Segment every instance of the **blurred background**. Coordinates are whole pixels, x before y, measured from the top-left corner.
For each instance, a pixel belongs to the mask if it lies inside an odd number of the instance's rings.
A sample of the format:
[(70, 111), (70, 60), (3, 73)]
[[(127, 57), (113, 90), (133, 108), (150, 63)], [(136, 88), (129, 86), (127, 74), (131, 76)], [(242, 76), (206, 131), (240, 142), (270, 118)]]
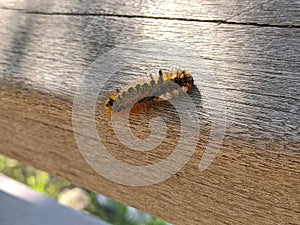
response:
[(129, 206), (127, 206), (108, 198), (104, 196), (76, 186), (68, 181), (55, 177), (45, 172), (23, 164), (13, 159), (0, 155), (0, 173), (12, 178), (27, 185), (36, 191), (55, 199), (60, 203), (67, 206), (101, 219), (109, 223), (116, 225), (166, 225), (170, 223), (164, 221)]

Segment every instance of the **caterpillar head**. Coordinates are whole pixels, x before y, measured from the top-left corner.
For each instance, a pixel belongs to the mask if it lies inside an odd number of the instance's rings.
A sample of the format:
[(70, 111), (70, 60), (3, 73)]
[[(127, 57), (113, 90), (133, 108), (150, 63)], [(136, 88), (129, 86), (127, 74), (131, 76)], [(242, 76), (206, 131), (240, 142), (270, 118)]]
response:
[(177, 72), (174, 78), (173, 79), (176, 84), (177, 84), (181, 87), (185, 87), (187, 90), (188, 93), (192, 88), (194, 84), (194, 81), (192, 76), (190, 72), (183, 70), (177, 70)]

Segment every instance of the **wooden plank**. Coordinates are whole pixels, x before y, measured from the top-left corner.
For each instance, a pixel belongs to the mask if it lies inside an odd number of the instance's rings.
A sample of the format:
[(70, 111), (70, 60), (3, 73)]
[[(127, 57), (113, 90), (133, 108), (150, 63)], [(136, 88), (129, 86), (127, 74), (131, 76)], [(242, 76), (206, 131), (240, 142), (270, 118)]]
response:
[(1, 174), (0, 175), (0, 220), (2, 225), (21, 225), (25, 224), (38, 225), (42, 224), (47, 225), (61, 224), (72, 225), (86, 224), (95, 225), (107, 225), (109, 224), (100, 220), (59, 204), (54, 200), (46, 196), (42, 195), (31, 189), (25, 185), (15, 181)]
[(253, 1), (245, 0), (240, 1), (228, 0), (200, 0), (182, 1), (178, 0), (156, 1), (141, 1), (133, 0), (129, 1), (109, 0), (96, 1), (82, 0), (47, 1), (47, 3), (41, 0), (28, 1), (22, 0), (15, 1), (15, 0), (8, 1), (2, 0), (0, 3), (0, 8), (6, 9), (10, 9), (49, 14), (64, 14), (107, 15), (114, 15), (136, 17), (171, 18), (186, 20), (214, 21), (220, 23), (250, 23), (258, 25), (281, 26), (300, 26), (300, 16), (299, 12), (300, 4), (298, 0), (281, 1), (277, 0), (268, 1), (252, 0)]
[[(299, 185), (299, 149), (300, 145), (299, 134), (299, 68), (300, 30), (296, 28), (285, 28), (203, 23), (189, 21), (159, 20), (137, 18), (133, 19), (114, 17), (94, 17), (28, 14), (16, 11), (1, 10), (0, 17), (1, 28), (0, 61), (1, 80), (0, 93), (1, 104), (0, 115), (0, 152), (75, 183), (172, 222), (180, 224), (296, 224), (299, 220), (299, 201), (297, 193)], [(199, 142), (194, 155), (185, 167), (167, 180), (150, 186), (134, 187), (118, 184), (97, 174), (84, 160), (75, 141), (72, 124), (72, 105), (75, 91), (83, 77), (87, 76), (96, 84), (104, 84), (103, 76), (97, 72), (89, 71), (93, 62), (100, 56), (121, 45), (137, 53), (130, 56), (136, 64), (131, 64), (111, 78), (99, 96), (97, 109), (102, 113), (104, 99), (118, 87), (123, 87), (136, 80), (146, 79), (150, 76), (145, 71), (160, 68), (169, 68), (168, 60), (175, 60), (176, 54), (165, 54), (162, 50), (162, 56), (154, 61), (151, 56), (156, 56), (156, 48), (141, 49), (135, 42), (146, 39), (152, 43), (167, 41), (176, 47), (183, 48), (190, 57), (186, 57), (181, 66), (186, 67), (192, 63), (199, 63), (199, 67), (211, 68), (203, 71), (213, 75), (218, 81), (219, 85), (202, 80), (208, 75), (199, 73), (193, 74), (199, 88), (201, 99), (194, 94), (203, 110), (199, 111), (202, 129)], [(107, 145), (112, 155), (121, 160), (136, 165), (143, 165), (163, 160), (176, 143), (180, 129), (178, 120), (172, 118), (176, 113), (174, 109), (166, 107), (168, 113), (167, 122), (173, 131), (172, 135), (165, 138), (166, 147), (144, 155), (135, 151), (128, 151), (119, 142), (115, 141), (113, 132), (109, 127), (105, 117), (97, 118), (98, 131), (107, 137)], [(199, 163), (207, 144), (212, 123), (208, 96), (214, 100), (220, 100), (220, 95), (225, 95), (227, 118), (219, 117), (219, 123), (227, 122), (225, 137), (217, 157), (209, 168), (203, 172), (198, 170)], [(137, 126), (135, 132), (142, 137), (147, 126)], [(135, 123), (146, 123), (142, 118), (133, 118)], [(90, 133), (78, 133), (82, 136), (89, 138)]]

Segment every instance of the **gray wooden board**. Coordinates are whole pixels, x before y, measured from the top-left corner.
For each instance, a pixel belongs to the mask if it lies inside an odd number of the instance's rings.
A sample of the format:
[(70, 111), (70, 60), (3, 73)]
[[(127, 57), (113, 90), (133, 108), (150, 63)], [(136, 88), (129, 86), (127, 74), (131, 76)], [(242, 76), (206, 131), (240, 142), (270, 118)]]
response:
[[(300, 53), (300, 29), (250, 27), (229, 25), (221, 25), (217, 26), (209, 23), (186, 22), (145, 19), (132, 19), (97, 17), (28, 15), (23, 13), (2, 11), (1, 16), (1, 39), (0, 56), (2, 81), (13, 84), (17, 83), (65, 98), (72, 100), (75, 89), (84, 73), (95, 59), (99, 55), (122, 44), (130, 44), (135, 52), (133, 43), (137, 41), (150, 40), (158, 41), (171, 40), (175, 46), (191, 51), (191, 55), (197, 54), (200, 66), (205, 66), (212, 69), (205, 71), (213, 74), (219, 82), (219, 86), (212, 84), (203, 84), (211, 94), (216, 88), (220, 88), (225, 97), (228, 110), (228, 118), (232, 124), (227, 129), (227, 133), (238, 133), (245, 136), (245, 141), (252, 142), (262, 139), (266, 143), (279, 142), (279, 146), (273, 149), (298, 150), (300, 141), (299, 131), (300, 67), (299, 57)], [(101, 100), (118, 87), (124, 87), (133, 80), (149, 79), (149, 71), (161, 67), (168, 70), (171, 65), (158, 62), (154, 67), (146, 65), (135, 65), (136, 71), (124, 71), (116, 76), (103, 95)], [(102, 78), (97, 74), (89, 74), (95, 82), (103, 82)], [(192, 57), (181, 63), (184, 68), (193, 58)], [(195, 78), (201, 83), (201, 74), (194, 74)], [(147, 56), (143, 59), (133, 59), (145, 62)], [(251, 131), (251, 135), (244, 131)], [(212, 95), (213, 99), (219, 97)]]
[(91, 1), (87, 0), (81, 1), (78, 0), (74, 1), (69, 0), (59, 1), (52, 0), (50, 1), (35, 0), (29, 2), (24, 0), (20, 1), (6, 1), (0, 1), (0, 7), (4, 9), (12, 9), (21, 10), (29, 12), (46, 13), (79, 14), (112, 15), (140, 17), (154, 17), (175, 18), (185, 20), (209, 20), (217, 22), (249, 23), (257, 23), (257, 25), (284, 26), (300, 26), (300, 11), (299, 13), (300, 4), (298, 0), (281, 1), (279, 0), (267, 0), (263, 1), (257, 0), (244, 0), (240, 1), (228, 0), (202, 0), (182, 1), (178, 0), (156, 1), (143, 1), (135, 0), (125, 1), (113, 0)]
[[(152, 18), (128, 18), (109, 16), (92, 16), (53, 14), (25, 13), (20, 10), (0, 10), (0, 49), (1, 105), (0, 117), (1, 123), (0, 152), (67, 179), (75, 183), (96, 191), (175, 223), (184, 224), (198, 223), (211, 224), (294, 224), (299, 221), (298, 200), (296, 193), (299, 186), (300, 107), (300, 51), (300, 28), (251, 26), (240, 24), (222, 24), (194, 21), (171, 20)], [(88, 166), (77, 150), (73, 134), (71, 119), (72, 102), (75, 91), (82, 79), (87, 77), (96, 84), (103, 84), (104, 80), (96, 71), (89, 71), (93, 62), (100, 56), (120, 46), (137, 53), (128, 56), (133, 62), (117, 73), (106, 84), (99, 96), (98, 109), (103, 111), (103, 102), (108, 95), (114, 92), (116, 88), (125, 88), (128, 84), (149, 79), (149, 71), (160, 68), (167, 69), (171, 66), (168, 62), (177, 59), (176, 51), (166, 52), (153, 46), (166, 41), (171, 45), (184, 50), (187, 55), (179, 66), (186, 67), (192, 63), (198, 63), (203, 73), (193, 73), (201, 95), (199, 114), (202, 118), (203, 132), (194, 156), (182, 171), (162, 183), (147, 187), (128, 187), (114, 183), (98, 175)], [(208, 104), (209, 98), (216, 101), (221, 99), (220, 94), (225, 97), (227, 113), (225, 137), (218, 156), (211, 167), (204, 173), (199, 173), (198, 166), (208, 138), (213, 110)], [(113, 154), (120, 159), (133, 163), (150, 163), (152, 159), (162, 159), (165, 153), (142, 156), (137, 153), (122, 152), (120, 143), (113, 142), (109, 143)], [(112, 137), (112, 131), (108, 129), (105, 122), (99, 119), (99, 126), (108, 138)], [(204, 77), (210, 75), (216, 79), (219, 84), (206, 82)], [(151, 41), (151, 44), (142, 48), (137, 45), (137, 41)], [(175, 132), (181, 129), (178, 124), (169, 120)], [(2, 1), (2, 8), (16, 7)], [(167, 143), (172, 146), (175, 138), (167, 137)], [(38, 7), (30, 9), (29, 3), (29, 11), (44, 11)], [(168, 115), (172, 117), (175, 113), (170, 107)], [(27, 8), (20, 3), (19, 7), (25, 12)], [(103, 8), (115, 10), (102, 3)], [(218, 118), (220, 124), (224, 122), (224, 117)], [(69, 7), (58, 7), (68, 11)], [(293, 10), (293, 6), (285, 11)]]
[(25, 185), (15, 181), (1, 174), (0, 175), (0, 225), (42, 225), (59, 225), (63, 224), (68, 225), (80, 225), (84, 224), (95, 225), (107, 225), (109, 224), (97, 219), (61, 205), (54, 200), (44, 195), (42, 195), (31, 189)]

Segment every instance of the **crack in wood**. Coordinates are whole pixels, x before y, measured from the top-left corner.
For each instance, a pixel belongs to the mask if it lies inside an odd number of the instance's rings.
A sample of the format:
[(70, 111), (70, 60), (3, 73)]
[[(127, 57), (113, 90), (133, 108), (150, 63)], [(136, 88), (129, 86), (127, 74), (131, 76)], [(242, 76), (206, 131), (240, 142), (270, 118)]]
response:
[(50, 16), (81, 16), (104, 17), (111, 17), (128, 18), (149, 19), (168, 20), (187, 21), (192, 22), (211, 23), (215, 23), (219, 25), (224, 24), (236, 25), (253, 26), (261, 27), (284, 28), (300, 28), (300, 25), (290, 24), (270, 24), (266, 23), (248, 22), (241, 22), (229, 21), (227, 20), (231, 19), (237, 15), (226, 19), (204, 19), (190, 18), (178, 17), (158, 16), (136, 15), (117, 14), (107, 13), (72, 13), (52, 12), (50, 13), (46, 12), (32, 11), (27, 11), (19, 9), (17, 9), (2, 7), (0, 10), (11, 10), (21, 12), (27, 14), (45, 15)]

